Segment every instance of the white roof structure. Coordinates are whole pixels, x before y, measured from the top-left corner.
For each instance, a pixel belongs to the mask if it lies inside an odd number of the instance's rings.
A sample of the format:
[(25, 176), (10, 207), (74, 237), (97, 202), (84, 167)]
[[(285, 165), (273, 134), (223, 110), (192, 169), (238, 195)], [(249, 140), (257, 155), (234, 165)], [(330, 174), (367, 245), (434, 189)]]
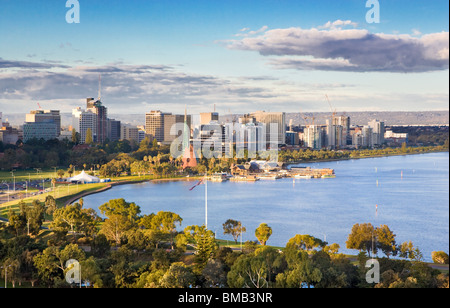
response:
[(68, 179), (69, 182), (74, 182), (89, 183), (99, 183), (100, 181), (101, 180), (97, 177), (91, 176), (85, 173), (84, 169), (80, 174), (74, 177)]

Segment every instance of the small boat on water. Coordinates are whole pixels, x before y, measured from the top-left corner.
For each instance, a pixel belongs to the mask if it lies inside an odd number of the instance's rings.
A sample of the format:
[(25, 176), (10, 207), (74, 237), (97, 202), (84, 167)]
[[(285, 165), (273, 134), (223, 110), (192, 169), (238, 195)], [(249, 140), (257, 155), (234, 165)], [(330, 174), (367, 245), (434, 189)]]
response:
[(235, 176), (229, 179), (232, 181), (237, 182), (252, 182), (259, 181), (259, 178), (255, 176)]
[(310, 175), (295, 175), (294, 178), (297, 179), (312, 179), (312, 176)]
[(210, 177), (210, 181), (213, 182), (224, 182), (229, 180), (228, 175), (227, 173), (215, 173)]
[(276, 180), (281, 178), (281, 176), (277, 174), (263, 174), (258, 176), (258, 178), (261, 180)]
[(336, 178), (336, 175), (332, 174), (334, 175), (322, 175), (323, 180), (324, 179), (331, 178)]

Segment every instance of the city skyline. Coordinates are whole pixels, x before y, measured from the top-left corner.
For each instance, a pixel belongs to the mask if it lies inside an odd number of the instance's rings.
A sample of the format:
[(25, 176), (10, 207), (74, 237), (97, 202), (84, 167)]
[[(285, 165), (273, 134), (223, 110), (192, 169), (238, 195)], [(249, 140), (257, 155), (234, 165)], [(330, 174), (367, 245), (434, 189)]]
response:
[(229, 1), (222, 3), (207, 1), (162, 3), (155, 1), (135, 1), (132, 5), (115, 1), (80, 1), (80, 24), (68, 24), (65, 19), (68, 10), (62, 1), (19, 1), (3, 2), (0, 7), (0, 110), (7, 116), (11, 111), (25, 113), (35, 109), (38, 102), (45, 109), (71, 110), (83, 104), (86, 98), (98, 92), (98, 75), (102, 76), (102, 100), (108, 107), (111, 114), (129, 114), (160, 110), (175, 112), (188, 105), (191, 113), (212, 112), (215, 108), (221, 114), (239, 114), (260, 110), (275, 112), (329, 112), (328, 95), (337, 111), (415, 111), (448, 110), (449, 91), (448, 62), (448, 1), (412, 1), (380, 2), (381, 23), (369, 24), (366, 20), (366, 1), (347, 1), (343, 4), (325, 0), (312, 3), (305, 1)]

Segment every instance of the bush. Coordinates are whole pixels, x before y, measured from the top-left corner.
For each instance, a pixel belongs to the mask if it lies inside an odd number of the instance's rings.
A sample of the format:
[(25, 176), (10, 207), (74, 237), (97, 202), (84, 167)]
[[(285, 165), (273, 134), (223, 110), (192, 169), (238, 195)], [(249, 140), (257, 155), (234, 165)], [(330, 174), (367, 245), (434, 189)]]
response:
[(432, 259), (434, 263), (439, 264), (449, 264), (449, 255), (446, 253), (442, 251), (433, 251), (432, 254)]

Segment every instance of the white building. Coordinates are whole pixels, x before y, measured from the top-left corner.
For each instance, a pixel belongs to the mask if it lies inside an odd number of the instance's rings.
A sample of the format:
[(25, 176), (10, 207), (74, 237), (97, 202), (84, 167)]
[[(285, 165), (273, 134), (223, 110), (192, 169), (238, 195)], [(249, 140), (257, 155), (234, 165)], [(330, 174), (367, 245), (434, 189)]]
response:
[(85, 144), (87, 131), (90, 127), (92, 134), (93, 140), (96, 140), (97, 130), (98, 125), (97, 124), (97, 114), (93, 113), (91, 109), (85, 111), (79, 107), (72, 110), (72, 127), (80, 134), (81, 138), (80, 142)]

